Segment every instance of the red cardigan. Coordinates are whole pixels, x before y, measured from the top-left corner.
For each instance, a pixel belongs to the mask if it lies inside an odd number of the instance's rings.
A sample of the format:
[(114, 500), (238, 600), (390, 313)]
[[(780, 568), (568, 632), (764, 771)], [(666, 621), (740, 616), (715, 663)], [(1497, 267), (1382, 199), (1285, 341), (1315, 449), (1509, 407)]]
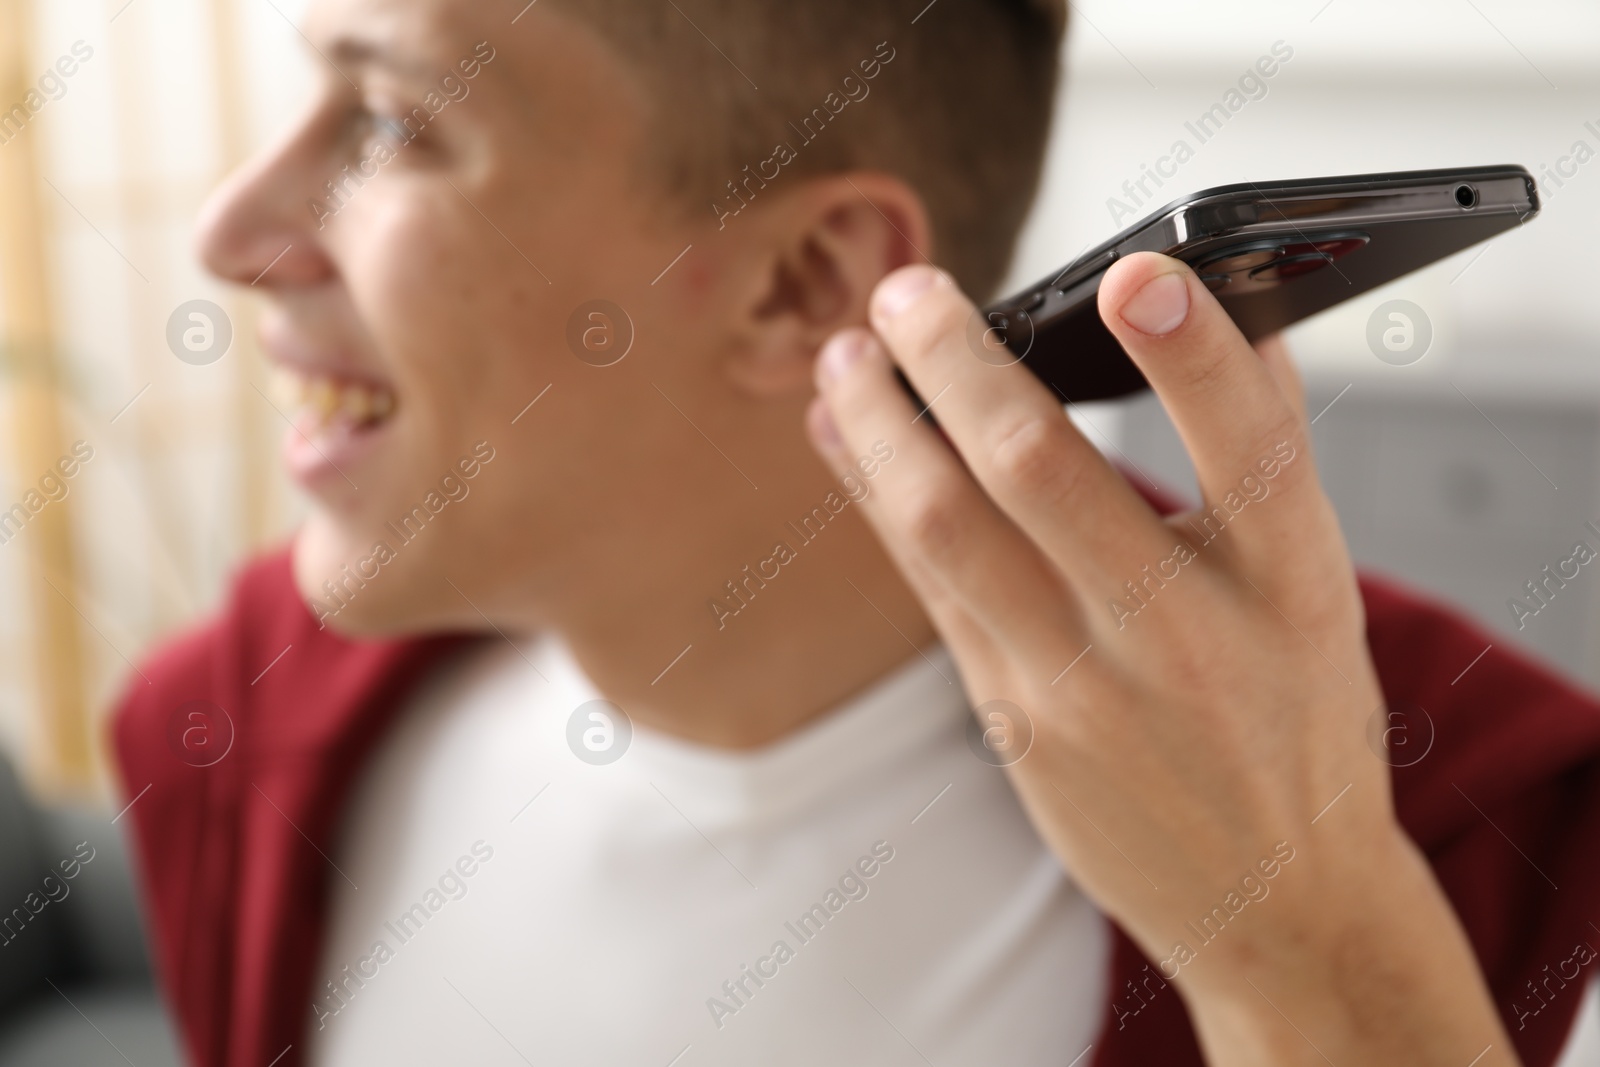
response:
[[(156, 655), (132, 682), (114, 720), (114, 747), (131, 807), (139, 867), (161, 977), (194, 1063), (210, 1067), (294, 1067), (301, 1062), (328, 901), (329, 853), (352, 786), (414, 685), (469, 639), (458, 637), (383, 643), (353, 642), (319, 629), (294, 590), (287, 556), (279, 553), (244, 571), (222, 616)], [(1556, 1059), (1579, 1005), (1600, 933), (1600, 705), (1499, 644), (1475, 662), (1490, 641), (1474, 627), (1387, 584), (1363, 580), (1369, 640), (1387, 700), (1423, 706), (1437, 734), (1427, 758), (1392, 773), (1402, 825), (1426, 852), (1471, 939), (1495, 999), (1527, 1067), (1546, 1067)], [(1104, 1027), (1093, 1045), (1095, 1067), (1202, 1067), (1202, 1060), (1182, 1002), (1120, 930), (1115, 932)], [(175, 745), (190, 700), (207, 700), (227, 710), (237, 734), (227, 755), (209, 768), (186, 764)]]

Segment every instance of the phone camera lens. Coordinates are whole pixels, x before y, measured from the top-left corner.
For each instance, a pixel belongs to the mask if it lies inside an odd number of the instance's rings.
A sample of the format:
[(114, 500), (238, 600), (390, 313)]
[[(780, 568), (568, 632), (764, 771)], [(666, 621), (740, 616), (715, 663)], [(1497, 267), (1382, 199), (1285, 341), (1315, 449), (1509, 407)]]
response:
[(1249, 277), (1252, 282), (1263, 283), (1274, 283), (1287, 281), (1319, 270), (1333, 262), (1333, 258), (1325, 253), (1314, 252), (1284, 258), (1251, 271)]
[(1274, 241), (1264, 244), (1258, 243), (1227, 248), (1204, 259), (1196, 267), (1202, 273), (1223, 275), (1256, 268), (1274, 261), (1284, 254), (1283, 247)]
[(1456, 187), (1454, 191), (1454, 200), (1463, 208), (1469, 209), (1475, 207), (1478, 201), (1477, 190), (1472, 186), (1465, 183)]

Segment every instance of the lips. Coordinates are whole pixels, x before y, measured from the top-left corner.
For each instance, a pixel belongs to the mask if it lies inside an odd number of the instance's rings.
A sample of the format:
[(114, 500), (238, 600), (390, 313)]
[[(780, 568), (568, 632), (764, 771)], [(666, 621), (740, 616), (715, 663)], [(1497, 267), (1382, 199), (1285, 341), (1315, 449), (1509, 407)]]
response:
[(280, 361), (274, 375), (274, 389), (291, 424), (283, 439), (282, 457), (289, 474), (303, 488), (328, 504), (341, 499), (353, 504), (353, 495), (367, 479), (398, 406), (394, 390), (380, 383)]

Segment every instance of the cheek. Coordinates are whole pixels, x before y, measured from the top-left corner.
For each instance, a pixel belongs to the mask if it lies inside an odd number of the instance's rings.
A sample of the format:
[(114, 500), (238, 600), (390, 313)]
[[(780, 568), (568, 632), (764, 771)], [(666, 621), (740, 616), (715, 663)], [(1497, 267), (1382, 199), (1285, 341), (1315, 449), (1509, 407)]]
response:
[(717, 267), (708, 257), (696, 259), (686, 266), (682, 295), (694, 305), (699, 305), (710, 299), (713, 294), (714, 286), (717, 276)]
[(353, 220), (361, 231), (351, 236), (343, 274), (361, 318), (369, 325), (384, 355), (404, 353), (412, 348), (434, 344), (435, 339), (459, 331), (460, 321), (474, 317), (459, 299), (467, 294), (466, 277), (480, 277), (481, 265), (473, 260), (474, 247), (460, 237), (458, 220), (416, 198), (396, 196), (375, 205), (369, 217)]
[[(434, 203), (439, 195), (430, 182), (427, 196), (402, 197), (399, 190), (387, 203), (375, 203), (350, 250), (345, 276), (354, 303), (400, 393), (412, 423), (454, 438), (481, 420), (494, 421), (516, 383), (514, 372), (526, 362), (508, 358), (526, 336), (531, 308), (527, 283), (505, 259), (504, 252), (515, 253), (475, 211), (469, 216)], [(445, 195), (457, 195), (444, 185)]]

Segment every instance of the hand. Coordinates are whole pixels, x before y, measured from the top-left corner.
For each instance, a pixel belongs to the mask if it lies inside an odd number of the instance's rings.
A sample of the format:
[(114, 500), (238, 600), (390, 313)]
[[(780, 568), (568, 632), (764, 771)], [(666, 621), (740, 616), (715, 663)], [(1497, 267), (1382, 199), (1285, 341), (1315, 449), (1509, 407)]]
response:
[[(1020, 364), (998, 367), (977, 358), (966, 341), (973, 305), (931, 267), (906, 267), (882, 281), (871, 302), (871, 330), (849, 329), (829, 340), (817, 365), (820, 395), (807, 416), (814, 445), (839, 472), (881, 438), (897, 451), (863, 509), (951, 650), (982, 726), (989, 701), (1009, 701), (1032, 731), (1031, 748), (1007, 770), (1035, 827), (1077, 881), (1184, 993), (1212, 1063), (1385, 1062), (1466, 1064), (1488, 1044), (1512, 1057), (1454, 913), (1394, 818), (1387, 767), (1366, 748), (1365, 725), (1383, 699), (1365, 643), (1362, 604), (1336, 518), (1315, 474), (1298, 382), (1280, 345), (1253, 349), (1186, 265), (1147, 252), (1116, 263), (1100, 288), (1101, 317), (1161, 397), (1193, 460), (1205, 503), (1199, 511), (1162, 519), (1076, 429), (1052, 391)], [(1377, 962), (1404, 979), (1373, 1022)], [(894, 379), (895, 363), (932, 406), (948, 445)]]

